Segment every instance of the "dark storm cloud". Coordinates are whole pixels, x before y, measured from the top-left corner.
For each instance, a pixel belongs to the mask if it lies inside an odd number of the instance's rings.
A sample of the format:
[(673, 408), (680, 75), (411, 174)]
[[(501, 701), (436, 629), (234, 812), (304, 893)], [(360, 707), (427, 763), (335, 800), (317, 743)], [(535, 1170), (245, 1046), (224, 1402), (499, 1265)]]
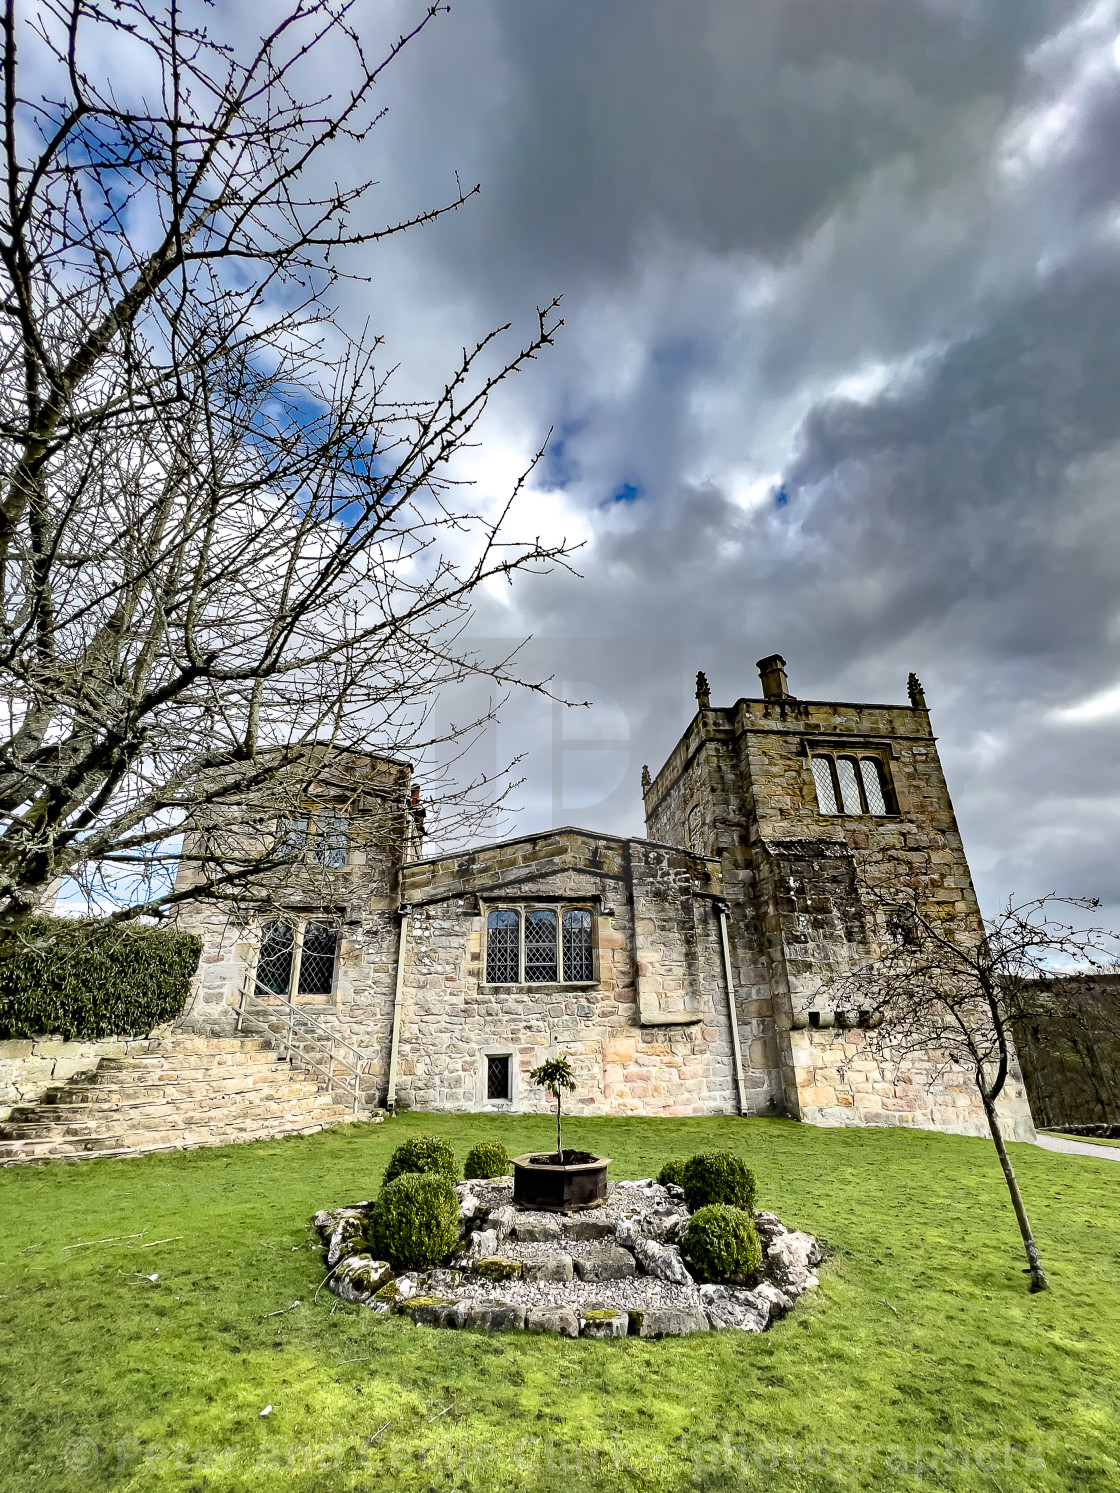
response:
[[(581, 819), (606, 828), (639, 828), (638, 765), (658, 761), (684, 723), (691, 673), (704, 666), (720, 701), (755, 691), (754, 658), (781, 650), (803, 697), (904, 700), (907, 670), (922, 673), (985, 904), (1011, 891), (1099, 891), (1120, 909), (1120, 882), (1111, 848), (1120, 822), (1116, 711), (1106, 693), (1120, 682), (1120, 317), (1118, 4), (976, 0), (564, 0), (480, 0), (459, 8), (410, 54), (386, 93), (392, 109), (375, 161), (387, 205), (438, 197), (456, 169), (485, 188), (467, 211), (387, 249), (353, 306), (383, 326), (407, 376), (429, 375), (461, 340), (562, 290), (567, 325), (558, 348), (497, 402), (476, 478), (494, 491), (551, 424), (557, 433), (522, 513), (524, 529), (546, 522), (586, 537), (578, 580), (558, 574), (481, 604), (479, 634), (534, 634), (533, 667), (598, 691), (584, 734), (629, 732), (628, 788), (617, 783), (621, 748), (568, 752)], [(539, 827), (559, 813), (551, 757), (558, 727), (526, 708), (522, 737), (531, 757), (521, 828)], [(659, 639), (673, 682), (655, 684)]]

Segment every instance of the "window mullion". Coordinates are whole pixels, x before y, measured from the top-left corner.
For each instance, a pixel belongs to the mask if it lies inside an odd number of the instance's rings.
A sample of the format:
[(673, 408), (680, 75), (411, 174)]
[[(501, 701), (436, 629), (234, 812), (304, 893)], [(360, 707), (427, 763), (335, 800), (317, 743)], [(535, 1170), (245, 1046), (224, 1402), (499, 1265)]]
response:
[(303, 938), (306, 925), (306, 918), (297, 922), (293, 932), (293, 949), (292, 964), (288, 992), (288, 999), (294, 1002), (294, 998), (299, 989), (299, 983), (300, 967), (302, 960)]
[(518, 984), (525, 983), (525, 908), (522, 904), (518, 909)]

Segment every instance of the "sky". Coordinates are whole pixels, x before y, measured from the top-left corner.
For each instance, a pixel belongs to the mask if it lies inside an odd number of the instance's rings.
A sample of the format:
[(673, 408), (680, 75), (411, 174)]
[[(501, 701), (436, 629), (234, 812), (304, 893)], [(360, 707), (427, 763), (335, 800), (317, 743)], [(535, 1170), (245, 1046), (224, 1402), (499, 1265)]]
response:
[[(379, 328), (402, 393), (436, 388), (463, 345), (508, 320), (512, 338), (529, 334), (536, 306), (563, 295), (559, 342), (500, 393), (461, 468), (483, 506), (499, 502), (551, 428), (550, 445), (513, 513), (513, 532), (571, 539), (578, 573), (526, 578), (480, 596), (472, 633), (484, 649), (527, 636), (526, 673), (551, 676), (574, 710), (515, 693), (473, 760), (523, 759), (508, 833), (566, 824), (641, 834), (640, 766), (661, 763), (694, 710), (693, 677), (705, 669), (716, 705), (759, 693), (755, 660), (780, 651), (799, 698), (905, 703), (908, 671), (921, 677), (982, 904), (990, 914), (1007, 895), (1096, 894), (1120, 920), (1120, 534), (1120, 0), (471, 0), (438, 17), (385, 76), (386, 114), (357, 163), (379, 182), (364, 210), (388, 219), (447, 198), (458, 177), (483, 189), (460, 212), (372, 249), (342, 293), (342, 317)], [(371, 45), (422, 13), (414, 2), (380, 0), (361, 9)]]

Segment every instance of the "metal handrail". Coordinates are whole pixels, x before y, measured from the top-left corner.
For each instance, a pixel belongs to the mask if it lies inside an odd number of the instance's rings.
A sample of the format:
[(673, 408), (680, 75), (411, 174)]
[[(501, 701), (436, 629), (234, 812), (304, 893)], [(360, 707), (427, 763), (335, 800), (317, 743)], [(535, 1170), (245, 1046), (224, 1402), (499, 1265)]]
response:
[[(360, 1105), (362, 1068), (369, 1060), (366, 1054), (333, 1032), (304, 1009), (296, 1006), (286, 997), (266, 987), (264, 996), (258, 993), (258, 980), (246, 980), (241, 989), (235, 1030), (241, 1031), (246, 1016), (255, 1021), (261, 1020), (246, 1011), (246, 1000), (256, 1000), (260, 1006), (287, 1016), (288, 1031), (285, 1044), (289, 1061), (297, 1060), (317, 1072), (325, 1071), (328, 1092), (333, 1091), (336, 1080), (334, 1069), (337, 1064), (353, 1077), (352, 1093), (353, 1111), (356, 1115)], [(321, 1069), (308, 1054), (295, 1046), (294, 1039), (297, 1021), (318, 1030), (298, 1032), (302, 1040), (309, 1040), (326, 1054), (326, 1070)], [(344, 1048), (355, 1056), (356, 1062), (349, 1062), (343, 1057), (336, 1057), (335, 1046)], [(280, 1036), (265, 1022), (260, 1022), (274, 1036)]]

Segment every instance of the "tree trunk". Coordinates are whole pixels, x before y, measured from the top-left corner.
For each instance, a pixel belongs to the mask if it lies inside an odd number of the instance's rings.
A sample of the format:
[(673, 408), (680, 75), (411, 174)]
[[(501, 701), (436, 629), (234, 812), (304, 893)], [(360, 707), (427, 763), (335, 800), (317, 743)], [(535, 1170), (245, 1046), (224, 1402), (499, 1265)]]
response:
[(562, 1092), (559, 1087), (556, 1092), (557, 1104), (557, 1158), (558, 1164), (562, 1164), (562, 1123), (561, 1114)]
[(1012, 1164), (1006, 1148), (993, 1102), (982, 1096), (985, 1112), (1019, 1225), (1029, 1265), (1030, 1291), (1034, 1293), (1047, 1290), (1049, 1285), (1033, 1235)]

